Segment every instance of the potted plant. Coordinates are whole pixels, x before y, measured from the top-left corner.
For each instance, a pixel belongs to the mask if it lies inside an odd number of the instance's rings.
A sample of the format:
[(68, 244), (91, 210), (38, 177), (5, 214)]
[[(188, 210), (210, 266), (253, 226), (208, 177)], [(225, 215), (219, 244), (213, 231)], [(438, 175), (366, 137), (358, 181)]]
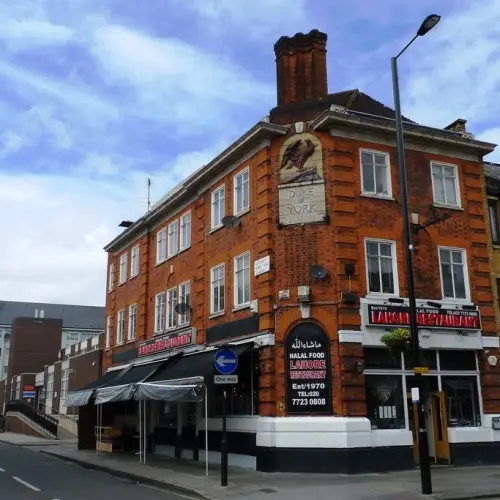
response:
[(390, 350), (392, 354), (399, 354), (405, 351), (409, 348), (411, 342), (411, 338), (410, 331), (406, 328), (397, 328), (386, 334), (381, 337), (381, 342)]

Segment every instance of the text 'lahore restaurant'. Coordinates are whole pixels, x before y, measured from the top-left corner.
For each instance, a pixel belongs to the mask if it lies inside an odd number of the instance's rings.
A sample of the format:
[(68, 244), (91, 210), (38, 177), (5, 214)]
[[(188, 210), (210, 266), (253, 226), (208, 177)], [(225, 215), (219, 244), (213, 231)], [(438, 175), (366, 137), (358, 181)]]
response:
[[(478, 310), (470, 311), (465, 311), (453, 309), (433, 309), (421, 307), (417, 309), (417, 324), (421, 327), (460, 328), (479, 330), (481, 329), (480, 316)], [(409, 312), (401, 311), (400, 307), (369, 305), (368, 309), (371, 325), (406, 326), (410, 325), (410, 319)]]

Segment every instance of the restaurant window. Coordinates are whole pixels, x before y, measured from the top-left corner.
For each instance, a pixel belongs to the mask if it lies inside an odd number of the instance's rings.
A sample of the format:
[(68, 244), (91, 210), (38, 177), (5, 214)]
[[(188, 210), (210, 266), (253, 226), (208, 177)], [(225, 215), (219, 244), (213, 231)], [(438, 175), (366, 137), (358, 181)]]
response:
[(372, 429), (405, 429), (405, 424), (404, 405), (403, 401), (402, 378), (400, 375), (370, 375), (365, 378), (366, 386), (367, 414), (371, 424)]
[[(259, 375), (259, 356), (257, 351), (248, 351), (239, 356), (237, 372), (238, 376), (238, 383), (228, 387), (227, 400), (227, 415), (259, 415), (258, 403)], [(221, 385), (214, 385), (213, 388), (214, 393), (212, 397), (213, 402), (209, 416), (218, 416), (222, 415), (223, 390)]]
[(439, 351), (440, 361), (440, 371), (477, 371), (476, 356), (475, 351), (467, 351), (455, 350), (457, 351), (449, 350), (450, 351), (443, 350)]
[[(427, 367), (431, 370), (437, 370), (437, 351), (428, 349), (420, 349), (420, 360), (419, 365)], [(406, 370), (411, 370), (414, 364), (413, 359), (412, 350), (404, 353), (404, 362)]]
[(158, 410), (158, 420), (157, 425), (167, 427), (177, 427), (177, 402), (159, 402), (157, 406)]
[(401, 358), (399, 355), (395, 356), (386, 348), (364, 348), (364, 368), (367, 369), (379, 370), (384, 369), (401, 369)]
[(481, 426), (481, 419), (478, 394), (478, 381), (477, 376), (442, 376), (442, 387), (445, 395), (449, 427), (470, 427)]

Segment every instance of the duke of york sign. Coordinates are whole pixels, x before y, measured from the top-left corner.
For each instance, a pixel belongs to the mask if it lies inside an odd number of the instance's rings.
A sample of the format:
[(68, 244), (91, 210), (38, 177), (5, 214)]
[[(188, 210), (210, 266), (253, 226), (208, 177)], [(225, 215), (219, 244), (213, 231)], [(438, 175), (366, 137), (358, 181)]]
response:
[[(424, 328), (441, 329), (481, 330), (481, 320), (479, 311), (475, 310), (469, 311), (443, 308), (439, 309), (424, 307), (417, 307), (417, 325)], [(408, 308), (399, 306), (378, 305), (368, 304), (367, 308), (368, 318), (367, 325), (372, 326), (408, 326), (410, 322)]]

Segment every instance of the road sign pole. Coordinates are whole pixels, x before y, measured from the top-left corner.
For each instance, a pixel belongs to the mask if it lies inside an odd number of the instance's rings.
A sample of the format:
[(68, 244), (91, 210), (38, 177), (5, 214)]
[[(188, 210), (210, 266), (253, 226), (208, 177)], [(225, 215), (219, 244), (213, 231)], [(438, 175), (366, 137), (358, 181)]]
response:
[(238, 375), (233, 375), (238, 366), (238, 356), (233, 350), (226, 348), (222, 348), (217, 351), (214, 356), (214, 365), (219, 375), (215, 375), (214, 380), (214, 384), (221, 384), (223, 390), (222, 427), (221, 450), (221, 486), (226, 487), (228, 483), (228, 452), (227, 429), (227, 388), (232, 384), (237, 383), (238, 379)]
[(227, 396), (227, 385), (223, 384), (223, 395), (222, 422), (222, 427), (221, 450), (221, 486), (226, 487), (228, 483), (228, 453), (227, 430), (227, 412), (226, 408)]

